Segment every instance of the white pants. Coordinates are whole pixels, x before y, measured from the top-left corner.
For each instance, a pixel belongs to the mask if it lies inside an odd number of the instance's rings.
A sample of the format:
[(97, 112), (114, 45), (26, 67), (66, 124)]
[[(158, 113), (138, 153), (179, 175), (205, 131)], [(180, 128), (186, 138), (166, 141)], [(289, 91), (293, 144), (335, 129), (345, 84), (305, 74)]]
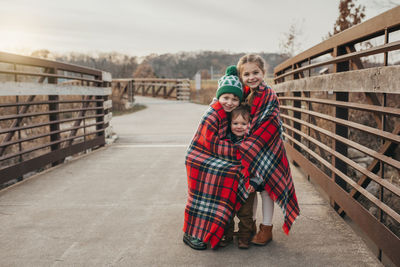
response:
[[(269, 196), (268, 194), (265, 190), (261, 192), (260, 193), (262, 204), (262, 217), (263, 215), (262, 224), (265, 225), (272, 225), (272, 220), (274, 209), (274, 202)], [(258, 202), (258, 197), (256, 196), (254, 200), (253, 209), (253, 220), (257, 219), (256, 218), (256, 214)]]

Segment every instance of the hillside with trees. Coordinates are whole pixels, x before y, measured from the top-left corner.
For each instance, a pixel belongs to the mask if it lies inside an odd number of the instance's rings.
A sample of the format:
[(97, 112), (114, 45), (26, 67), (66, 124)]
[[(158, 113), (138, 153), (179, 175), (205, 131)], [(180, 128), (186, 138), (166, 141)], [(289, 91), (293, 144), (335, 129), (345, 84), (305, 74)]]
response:
[[(217, 52), (213, 51), (187, 52), (173, 53), (157, 55), (158, 54), (152, 54), (142, 58), (130, 56), (115, 52), (109, 53), (87, 54), (73, 52), (62, 54), (56, 54), (46, 50), (39, 50), (32, 52), (32, 56), (50, 59), (64, 62), (103, 70), (111, 73), (113, 78), (127, 78), (131, 77), (142, 78), (146, 77), (157, 78), (187, 78), (192, 79), (197, 72), (201, 72), (203, 79), (210, 79), (212, 70), (214, 75), (214, 79), (218, 79), (224, 72), (226, 67), (230, 65), (236, 64), (238, 60), (245, 53), (231, 53), (220, 51)], [(267, 74), (272, 77), (273, 68), (288, 58), (278, 53), (258, 53), (267, 61)]]
[[(220, 78), (215, 76), (222, 75), (224, 72), (227, 66), (236, 64), (241, 56), (242, 56), (246, 53), (239, 53), (233, 54), (224, 52), (206, 51), (200, 52), (183, 52), (175, 54), (151, 55), (146, 57), (142, 64), (146, 63), (151, 65), (157, 77), (164, 78), (187, 78), (192, 79), (195, 74), (199, 71), (202, 73), (203, 78), (208, 79), (211, 77), (211, 71), (213, 72), (215, 78)], [(258, 53), (267, 61), (267, 72), (269, 76), (272, 76), (273, 68), (282, 62), (287, 59), (287, 57), (276, 53)]]

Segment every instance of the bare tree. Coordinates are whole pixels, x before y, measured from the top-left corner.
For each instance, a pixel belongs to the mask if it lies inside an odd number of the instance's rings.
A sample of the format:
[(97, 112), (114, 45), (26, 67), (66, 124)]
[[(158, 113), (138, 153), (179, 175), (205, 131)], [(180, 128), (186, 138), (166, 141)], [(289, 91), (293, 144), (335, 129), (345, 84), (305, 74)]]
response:
[(299, 41), (300, 37), (302, 34), (301, 28), (303, 23), (293, 22), (286, 33), (283, 33), (283, 39), (280, 40), (280, 44), (279, 45), (281, 53), (289, 57), (293, 56), (301, 50), (301, 42)]
[(36, 57), (47, 59), (52, 59), (51, 52), (49, 50), (45, 49), (39, 49), (41, 50), (36, 50), (31, 53), (31, 56)]
[(134, 72), (133, 75), (134, 78), (156, 78), (156, 76), (152, 67), (149, 63), (144, 61), (144, 62), (141, 63)]
[(360, 23), (365, 17), (365, 7), (364, 5), (360, 5), (356, 6), (355, 2), (358, 0), (341, 0), (339, 4), (339, 16), (336, 21), (334, 25), (333, 33), (329, 32), (328, 35), (330, 37), (351, 27)]

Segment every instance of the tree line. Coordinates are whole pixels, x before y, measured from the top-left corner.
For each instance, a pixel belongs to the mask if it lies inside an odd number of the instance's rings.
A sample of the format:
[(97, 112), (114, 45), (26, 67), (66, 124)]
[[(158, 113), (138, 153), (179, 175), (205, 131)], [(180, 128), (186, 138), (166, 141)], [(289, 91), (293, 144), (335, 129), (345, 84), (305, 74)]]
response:
[[(97, 69), (103, 70), (111, 73), (113, 78), (186, 78), (193, 79), (196, 73), (200, 72), (203, 79), (210, 79), (212, 74), (214, 79), (218, 79), (224, 72), (227, 66), (236, 64), (240, 57), (246, 53), (230, 53), (222, 51), (210, 51), (190, 52), (170, 53), (158, 55), (156, 54), (151, 54), (143, 58), (128, 55), (115, 52), (108, 53), (88, 54), (72, 52), (63, 54), (59, 54), (53, 53), (48, 50), (38, 50), (31, 53), (32, 56), (50, 59)], [(288, 58), (288, 56), (277, 53), (258, 53), (267, 61), (267, 73), (271, 76), (273, 72), (273, 68)]]

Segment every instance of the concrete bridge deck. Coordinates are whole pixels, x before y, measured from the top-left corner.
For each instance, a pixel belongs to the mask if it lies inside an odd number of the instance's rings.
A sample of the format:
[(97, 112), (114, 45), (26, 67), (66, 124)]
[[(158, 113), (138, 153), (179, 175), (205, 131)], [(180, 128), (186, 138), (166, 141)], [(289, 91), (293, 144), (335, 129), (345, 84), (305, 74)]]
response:
[(274, 217), (274, 241), (264, 247), (252, 247), (248, 250), (239, 250), (235, 245), (217, 250), (195, 251), (182, 243), (182, 228), (187, 186), (184, 164), (185, 150), (206, 107), (196, 104), (137, 97), (137, 102), (145, 104), (148, 108), (136, 113), (113, 118), (113, 127), (119, 138), (114, 144), (50, 170), (0, 192), (0, 266), (215, 266), (381, 266), (379, 262), (362, 241), (344, 221), (332, 210), (327, 202), (297, 169), (293, 168), (296, 189), (302, 213), (293, 227), (290, 236), (286, 236), (281, 229), (282, 211), (276, 206)]

